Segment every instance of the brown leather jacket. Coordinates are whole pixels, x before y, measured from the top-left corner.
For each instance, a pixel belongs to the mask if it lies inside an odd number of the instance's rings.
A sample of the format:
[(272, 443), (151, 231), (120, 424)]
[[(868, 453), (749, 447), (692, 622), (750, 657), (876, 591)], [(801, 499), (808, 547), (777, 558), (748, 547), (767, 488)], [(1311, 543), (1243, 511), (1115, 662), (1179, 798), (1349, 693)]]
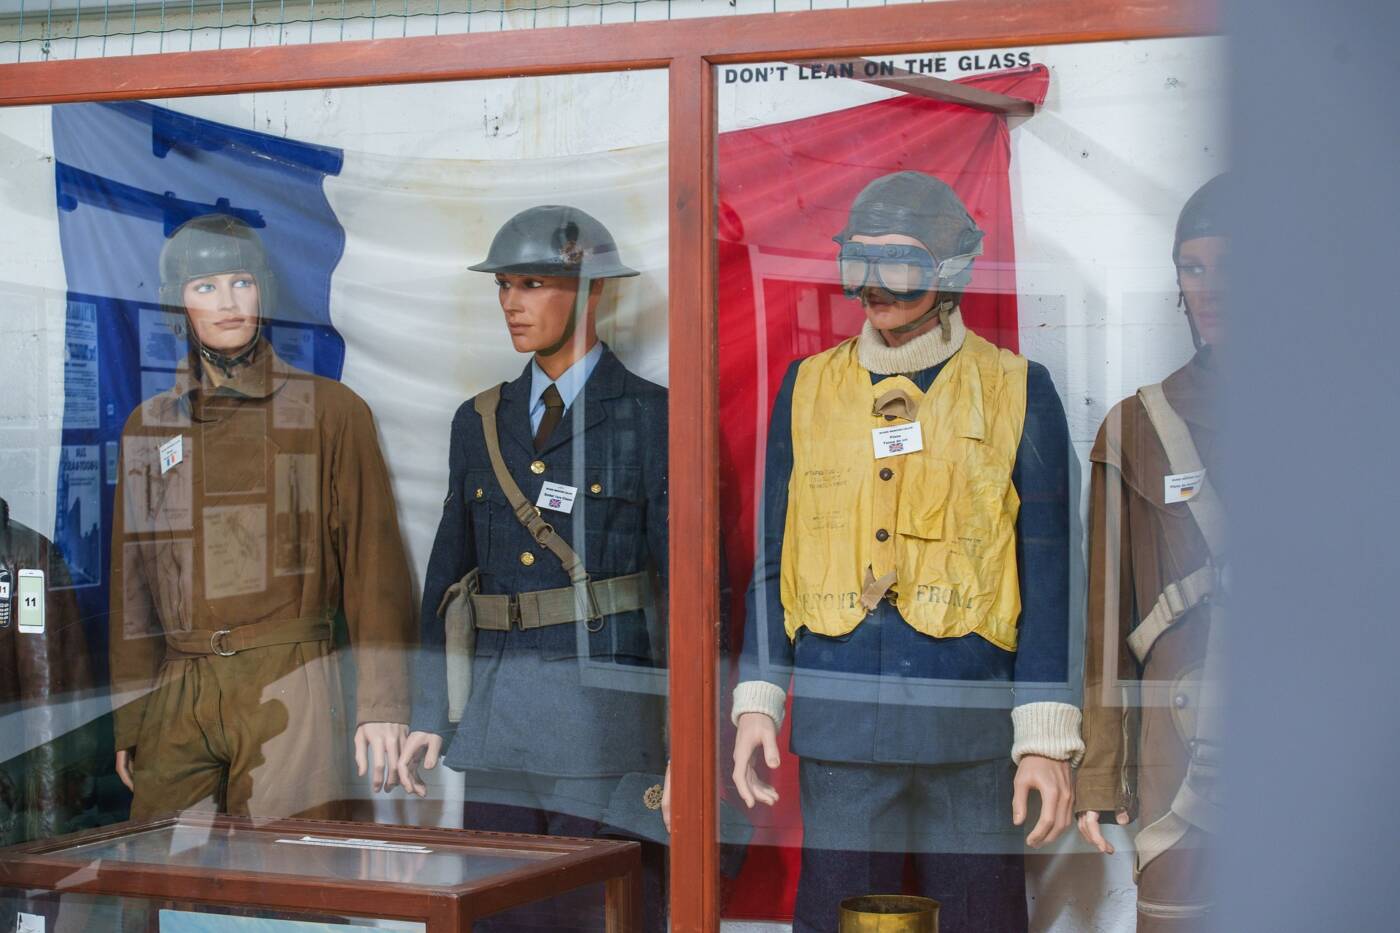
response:
[[(181, 375), (172, 389), (140, 404), (123, 430), (120, 475), (113, 512), (110, 643), (116, 748), (134, 747), (142, 719), (141, 696), (150, 689), (166, 653), (165, 632), (227, 630), (255, 622), (333, 617), (343, 609), (357, 672), (357, 722), (408, 722), (407, 653), (417, 641), (411, 583), (388, 475), (368, 406), (345, 385), (289, 367), (264, 341), (251, 364), (219, 387)], [(179, 462), (162, 469), (161, 447), (176, 438)]]
[[(1156, 602), (1164, 587), (1203, 567), (1210, 556), (1186, 503), (1165, 504), (1164, 477), (1174, 473), (1142, 403), (1135, 395), (1116, 405), (1102, 426), (1091, 453), (1090, 556), (1083, 731), (1087, 750), (1077, 776), (1075, 811), (1128, 811), (1142, 828), (1166, 812), (1184, 776), (1189, 755), (1172, 718), (1193, 699), (1172, 684), (1203, 663), (1208, 625), (1203, 607), (1188, 612), (1161, 636), (1141, 665), (1128, 647), (1127, 637)], [(1213, 486), (1222, 489), (1218, 458), (1218, 382), (1208, 347), (1162, 383), (1168, 402), (1186, 422)]]
[[(0, 627), (0, 720), (6, 727), (4, 749), (0, 763), (0, 846), (75, 831), (91, 803), (93, 779), (96, 775), (96, 738), (92, 725), (74, 726), (59, 715), (58, 705), (72, 702), (93, 686), (87, 644), (67, 565), (56, 548), (44, 536), (9, 518), (7, 505), (0, 499), (0, 562), (9, 571), (11, 612), (8, 623)], [(46, 589), (45, 630), (43, 634), (20, 634), (17, 624), (17, 572), (21, 569), (43, 569)]]

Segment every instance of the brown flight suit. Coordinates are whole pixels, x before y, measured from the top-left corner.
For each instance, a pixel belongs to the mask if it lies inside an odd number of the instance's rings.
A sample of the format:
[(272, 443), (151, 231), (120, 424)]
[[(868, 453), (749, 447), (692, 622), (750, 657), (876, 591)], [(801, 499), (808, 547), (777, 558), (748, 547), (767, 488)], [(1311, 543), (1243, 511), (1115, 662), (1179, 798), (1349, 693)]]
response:
[[(1164, 588), (1204, 566), (1211, 556), (1186, 503), (1165, 504), (1164, 477), (1174, 473), (1141, 400), (1133, 395), (1111, 410), (1091, 451), (1090, 558), (1083, 731), (1087, 750), (1077, 776), (1075, 811), (1100, 811), (1102, 825), (1112, 824), (1116, 810), (1127, 810), (1140, 830), (1166, 813), (1185, 775), (1189, 752), (1174, 719), (1188, 712), (1196, 697), (1179, 686), (1180, 678), (1203, 667), (1209, 623), (1208, 608), (1203, 604), (1187, 612), (1160, 636), (1141, 665), (1128, 646), (1128, 635), (1157, 601)], [(1158, 856), (1143, 869), (1138, 886), (1138, 930), (1176, 932), (1203, 929), (1211, 896), (1207, 863), (1209, 837), (1194, 827), (1181, 843)], [(1208, 347), (1163, 382), (1165, 398), (1186, 423), (1211, 481), (1219, 491), (1217, 377)]]
[[(218, 388), (182, 373), (172, 390), (147, 400), (132, 413), (122, 433), (121, 476), (114, 505), (111, 600), (111, 667), (117, 749), (135, 747), (133, 819), (199, 806), (262, 817), (343, 817), (356, 791), (349, 783), (353, 729), (364, 722), (408, 722), (407, 652), (417, 639), (410, 580), (390, 485), (369, 407), (347, 387), (286, 365), (264, 340), (251, 363)], [(356, 711), (347, 717), (331, 634), (331, 622), (343, 609), (357, 677)], [(179, 436), (179, 462), (162, 471), (161, 446)]]

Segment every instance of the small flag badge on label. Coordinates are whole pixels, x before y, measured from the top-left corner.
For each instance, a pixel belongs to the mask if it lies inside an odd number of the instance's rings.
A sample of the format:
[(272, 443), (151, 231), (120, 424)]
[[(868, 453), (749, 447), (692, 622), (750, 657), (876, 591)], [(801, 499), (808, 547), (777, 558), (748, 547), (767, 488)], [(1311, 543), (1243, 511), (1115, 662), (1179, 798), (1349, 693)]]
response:
[(547, 509), (567, 514), (571, 513), (577, 493), (576, 487), (553, 482), (544, 482), (535, 506), (540, 509)]
[(160, 471), (162, 475), (183, 461), (183, 435), (176, 435), (160, 445), (159, 452)]
[(1187, 502), (1199, 492), (1207, 472), (1203, 469), (1198, 471), (1167, 475), (1164, 479), (1164, 500), (1166, 504), (1171, 504)]

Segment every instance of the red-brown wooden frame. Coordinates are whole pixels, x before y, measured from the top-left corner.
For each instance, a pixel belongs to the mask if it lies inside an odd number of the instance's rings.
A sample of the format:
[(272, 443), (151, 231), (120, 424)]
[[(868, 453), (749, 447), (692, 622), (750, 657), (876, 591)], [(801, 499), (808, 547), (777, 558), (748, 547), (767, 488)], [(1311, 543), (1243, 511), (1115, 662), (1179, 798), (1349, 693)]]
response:
[(671, 643), (687, 649), (671, 653), (670, 692), (673, 816), (671, 857), (673, 929), (678, 933), (717, 931), (719, 924), (717, 814), (720, 779), (718, 752), (718, 363), (714, 265), (715, 97), (711, 66), (719, 64), (1205, 35), (1220, 30), (1216, 0), (945, 0), (937, 3), (590, 26), (542, 29), (6, 65), (0, 67), (0, 106), (179, 96), (659, 68), (669, 68), (670, 232), (669, 236)]

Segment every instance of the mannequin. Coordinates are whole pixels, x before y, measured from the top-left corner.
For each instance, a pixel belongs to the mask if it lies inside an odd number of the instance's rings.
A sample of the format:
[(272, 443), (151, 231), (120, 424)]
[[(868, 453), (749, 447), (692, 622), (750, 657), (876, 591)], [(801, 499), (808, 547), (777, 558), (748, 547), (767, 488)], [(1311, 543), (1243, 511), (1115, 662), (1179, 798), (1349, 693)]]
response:
[(162, 302), (187, 318), (190, 355), (173, 388), (142, 403), (125, 423), (114, 513), (110, 644), (118, 775), (133, 792), (132, 818), (148, 818), (194, 807), (264, 817), (309, 816), (345, 819), (349, 792), (343, 779), (348, 732), (331, 626), (343, 610), (358, 675), (353, 746), (359, 773), (385, 793), (397, 783), (396, 760), (407, 729), (406, 651), (412, 646), (412, 596), (389, 482), (369, 408), (344, 385), (294, 369), (279, 358), (264, 334), (277, 294), (267, 255), (257, 234), (238, 218), (214, 213), (189, 220), (170, 235), (161, 253)]
[[(638, 274), (621, 262), (614, 239), (603, 224), (579, 208), (548, 204), (523, 211), (500, 228), (485, 259), (470, 269), (492, 274), (513, 349), (531, 357), (520, 377), (463, 403), (453, 419), (448, 491), (425, 582), (412, 728), (400, 762), (401, 780), (413, 793), (427, 794), (416, 770), (442, 762), (466, 774), (466, 828), (579, 836), (628, 835), (607, 822), (628, 774), (661, 773), (664, 763), (664, 692), (637, 690), (632, 674), (665, 667), (665, 645), (654, 642), (645, 613), (664, 605), (667, 551), (666, 392), (628, 371), (596, 334), (596, 315), (607, 280)], [(665, 931), (665, 848), (643, 841), (645, 930)], [(483, 923), (487, 929), (512, 929), (531, 920), (537, 928), (586, 929), (588, 909), (553, 903), (528, 919), (514, 914)], [(453, 668), (446, 630), (460, 608), (469, 612), (471, 637), (466, 667)]]
[[(1056, 838), (1070, 824), (1070, 761), (1079, 754), (1078, 715), (1065, 688), (1023, 685), (1064, 683), (1067, 675), (1068, 441), (1063, 411), (1045, 368), (992, 346), (964, 328), (959, 303), (983, 236), (951, 188), (927, 174), (902, 172), (876, 179), (860, 193), (837, 240), (842, 286), (867, 314), (863, 333), (788, 369), (769, 426), (762, 540), (750, 589), (739, 683), (734, 692), (734, 783), (747, 805), (776, 803), (777, 793), (757, 772), (756, 755), (771, 770), (782, 766), (776, 739), (792, 681), (792, 750), (800, 759), (804, 840), (794, 931), (834, 929), (839, 901), (848, 896), (900, 890), (907, 856), (912, 855), (921, 893), (942, 901), (942, 929), (1025, 930), (1027, 918), (1020, 840), (1005, 830), (1025, 821), (1032, 791), (1041, 797), (1041, 817), (1026, 839), (1034, 847)], [(995, 692), (1003, 708), (963, 708), (955, 698), (940, 699), (930, 681), (963, 681)]]
[[(1226, 556), (1199, 522), (1213, 520), (1199, 511), (1220, 486), (1219, 400), (1223, 381), (1218, 356), (1228, 321), (1225, 273), (1229, 243), (1224, 201), (1229, 177), (1219, 175), (1189, 198), (1178, 221), (1173, 251), (1180, 301), (1197, 351), (1191, 360), (1163, 381), (1119, 403), (1107, 416), (1092, 450), (1089, 607), (1085, 668), (1084, 717), (1085, 758), (1075, 784), (1079, 834), (1105, 855), (1115, 852), (1101, 830), (1102, 817), (1124, 826), (1137, 820), (1138, 931), (1179, 933), (1210, 928), (1209, 853), (1213, 829), (1209, 814), (1180, 802), (1183, 790), (1214, 810), (1214, 750), (1204, 731), (1207, 663), (1213, 630), (1227, 600)], [(1159, 432), (1158, 418), (1147, 406), (1159, 388), (1161, 401), (1185, 426), (1205, 475), (1196, 478), (1185, 473)], [(1178, 595), (1162, 611), (1156, 607), (1169, 587)]]

